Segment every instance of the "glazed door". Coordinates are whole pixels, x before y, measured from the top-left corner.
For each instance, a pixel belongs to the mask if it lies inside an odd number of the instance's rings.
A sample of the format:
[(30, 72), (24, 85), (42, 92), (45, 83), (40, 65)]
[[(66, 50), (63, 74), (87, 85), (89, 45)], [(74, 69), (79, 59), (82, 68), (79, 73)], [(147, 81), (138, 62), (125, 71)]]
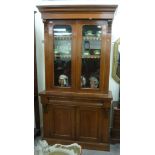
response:
[(93, 91), (91, 92), (98, 91), (104, 91), (105, 89), (105, 85), (106, 81), (105, 76), (106, 78), (106, 60), (105, 62), (107, 55), (107, 36), (108, 28), (107, 21), (87, 20), (79, 21), (78, 22), (78, 46), (78, 62), (77, 66), (79, 66), (77, 72), (77, 85), (79, 90), (88, 92), (89, 91)]
[(45, 44), (46, 70), (46, 88), (47, 90), (54, 89), (59, 89), (64, 90), (75, 89), (75, 46), (76, 38), (75, 21), (71, 20), (67, 21), (59, 20), (49, 20), (45, 25)]

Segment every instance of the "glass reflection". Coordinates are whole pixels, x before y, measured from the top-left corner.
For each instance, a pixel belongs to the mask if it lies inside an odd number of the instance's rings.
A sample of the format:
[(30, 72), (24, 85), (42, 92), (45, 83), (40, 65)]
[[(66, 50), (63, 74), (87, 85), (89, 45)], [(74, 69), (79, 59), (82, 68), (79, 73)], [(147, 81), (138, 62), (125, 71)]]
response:
[(72, 31), (71, 26), (67, 25), (55, 25), (53, 30), (54, 32), (54, 84), (55, 86), (66, 87), (70, 87), (71, 85), (71, 49), (72, 51), (71, 47)]

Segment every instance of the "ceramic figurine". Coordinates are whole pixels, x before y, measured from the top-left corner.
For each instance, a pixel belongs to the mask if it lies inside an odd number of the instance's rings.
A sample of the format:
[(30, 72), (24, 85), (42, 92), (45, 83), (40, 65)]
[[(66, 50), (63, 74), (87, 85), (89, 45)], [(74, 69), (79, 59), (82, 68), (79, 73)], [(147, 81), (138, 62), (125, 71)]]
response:
[(93, 88), (98, 88), (99, 82), (97, 78), (93, 76), (92, 76), (89, 78), (90, 82), (90, 87)]
[(59, 78), (59, 85), (62, 87), (67, 87), (68, 85), (68, 77), (65, 75), (60, 75)]
[(81, 76), (81, 87), (84, 87), (86, 84), (86, 78), (83, 76)]

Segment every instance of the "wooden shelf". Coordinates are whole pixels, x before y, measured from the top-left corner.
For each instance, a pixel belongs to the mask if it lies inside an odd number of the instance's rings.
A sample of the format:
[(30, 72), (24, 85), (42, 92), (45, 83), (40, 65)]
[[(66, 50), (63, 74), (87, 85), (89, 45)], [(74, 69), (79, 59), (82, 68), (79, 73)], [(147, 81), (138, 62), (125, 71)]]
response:
[(100, 42), (101, 38), (102, 37), (92, 36), (85, 36), (84, 35), (83, 40), (89, 40), (87, 41), (92, 40), (99, 40)]
[(82, 56), (82, 58), (95, 59), (99, 59), (100, 57), (100, 55), (97, 55), (93, 56), (95, 55), (92, 55), (88, 56)]
[(54, 36), (54, 39), (57, 40), (71, 40), (72, 38), (72, 36)]
[(62, 56), (58, 55), (55, 55), (55, 59), (56, 58), (60, 57), (59, 58), (67, 59), (71, 58), (71, 55), (66, 55)]
[[(89, 59), (99, 59), (100, 57), (100, 55), (95, 55), (97, 56), (91, 55), (89, 56), (82, 56), (82, 59), (86, 58)], [(67, 59), (72, 57), (70, 56), (66, 56), (68, 55), (62, 56), (58, 55), (58, 57), (56, 54), (55, 58), (59, 58), (57, 57), (65, 59), (66, 58)]]

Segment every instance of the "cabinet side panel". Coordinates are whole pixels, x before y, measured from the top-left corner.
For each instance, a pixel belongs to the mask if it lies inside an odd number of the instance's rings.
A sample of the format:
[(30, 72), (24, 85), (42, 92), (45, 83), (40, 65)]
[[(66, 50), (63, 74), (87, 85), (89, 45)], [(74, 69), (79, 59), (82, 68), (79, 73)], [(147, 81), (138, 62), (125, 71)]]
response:
[(52, 30), (50, 23), (49, 25), (48, 21), (45, 21), (44, 24), (44, 43), (45, 59), (45, 74), (46, 78), (45, 76), (46, 80), (46, 90), (49, 90), (53, 84), (52, 75), (53, 77), (52, 73), (53, 63), (52, 57), (52, 53), (51, 49), (53, 46), (53, 42), (50, 40), (52, 39), (51, 36), (52, 35), (51, 32), (52, 34), (51, 28)]
[(106, 93), (108, 93), (109, 87), (109, 79), (110, 65), (110, 56), (111, 42), (111, 24), (109, 27), (108, 23), (109, 25), (108, 21), (106, 27), (105, 41), (104, 50), (105, 48), (104, 57), (105, 61), (104, 68), (105, 73), (104, 74), (104, 84), (103, 91)]
[(44, 107), (43, 105), (43, 136), (46, 137), (50, 137), (51, 135), (51, 126), (50, 121), (51, 123), (50, 111), (48, 111), (48, 107), (49, 108), (46, 104)]
[(110, 120), (109, 122), (110, 118), (110, 109), (109, 108), (105, 108), (104, 110), (103, 108), (103, 125), (102, 130), (103, 128), (102, 133), (102, 141), (105, 143), (109, 143), (110, 138), (109, 140), (110, 136)]

